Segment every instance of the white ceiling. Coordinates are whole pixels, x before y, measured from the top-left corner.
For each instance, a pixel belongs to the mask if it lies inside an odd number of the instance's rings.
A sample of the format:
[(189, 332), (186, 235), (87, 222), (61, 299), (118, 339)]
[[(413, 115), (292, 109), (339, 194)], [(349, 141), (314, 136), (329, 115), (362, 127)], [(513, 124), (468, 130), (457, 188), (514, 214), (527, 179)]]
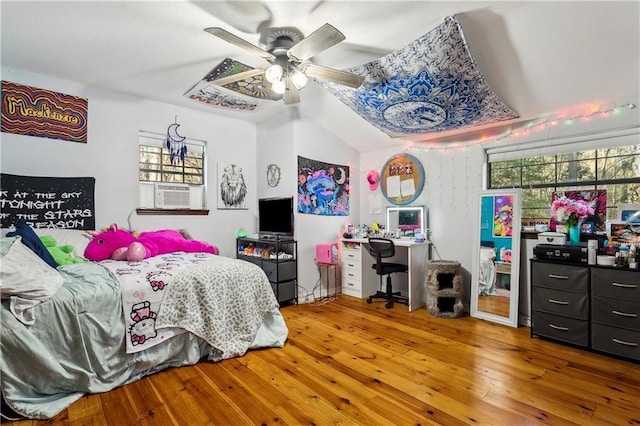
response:
[[(342, 68), (365, 63), (404, 46), (439, 25), (447, 15), (457, 15), (479, 69), (498, 96), (522, 118), (483, 129), (466, 129), (411, 138), (412, 142), (447, 142), (473, 139), (483, 134), (496, 135), (520, 124), (568, 110), (636, 101), (640, 93), (640, 1), (571, 2), (399, 1), (265, 1), (261, 2), (117, 1), (1, 1), (1, 66), (52, 76), (106, 89), (256, 122), (293, 108), (297, 114), (311, 117), (362, 152), (402, 143), (408, 141), (389, 138), (316, 84), (309, 84), (300, 94), (302, 103), (286, 107), (281, 101), (258, 113), (234, 112), (199, 105), (182, 94), (227, 56), (252, 66), (265, 66), (264, 61), (203, 31), (205, 27), (220, 26), (256, 44), (260, 44), (258, 26), (266, 17), (272, 26), (295, 26), (308, 35), (327, 21), (345, 34), (347, 40), (312, 58), (319, 65)], [(243, 9), (245, 18), (239, 19), (238, 9)]]

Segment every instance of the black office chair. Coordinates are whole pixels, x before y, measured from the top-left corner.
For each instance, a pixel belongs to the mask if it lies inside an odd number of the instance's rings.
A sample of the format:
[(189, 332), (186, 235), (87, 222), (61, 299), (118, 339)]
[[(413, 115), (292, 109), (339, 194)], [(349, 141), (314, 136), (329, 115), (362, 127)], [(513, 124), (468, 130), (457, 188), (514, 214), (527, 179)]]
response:
[[(385, 307), (388, 309), (393, 307), (394, 302), (402, 302), (408, 306), (409, 304), (408, 297), (401, 296), (400, 292), (393, 292), (391, 278), (391, 273), (401, 272), (408, 273), (408, 266), (403, 264), (388, 262), (383, 262), (382, 259), (395, 256), (395, 245), (392, 240), (383, 238), (371, 237), (368, 239), (369, 253), (376, 258), (376, 263), (371, 266), (380, 277), (380, 290), (367, 298), (367, 303), (371, 304), (373, 299), (380, 298), (386, 300)], [(386, 287), (386, 291), (381, 291), (383, 287), (382, 282), (382, 277), (387, 274)]]

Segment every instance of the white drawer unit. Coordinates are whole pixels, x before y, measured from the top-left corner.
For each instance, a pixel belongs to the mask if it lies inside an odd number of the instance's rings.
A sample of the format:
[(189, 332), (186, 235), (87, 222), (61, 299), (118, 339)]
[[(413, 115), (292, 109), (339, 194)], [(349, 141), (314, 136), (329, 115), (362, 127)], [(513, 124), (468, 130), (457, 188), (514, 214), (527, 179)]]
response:
[(361, 298), (368, 296), (362, 294), (362, 266), (361, 253), (362, 245), (358, 243), (343, 241), (342, 246), (341, 266), (342, 272), (342, 293), (351, 296)]

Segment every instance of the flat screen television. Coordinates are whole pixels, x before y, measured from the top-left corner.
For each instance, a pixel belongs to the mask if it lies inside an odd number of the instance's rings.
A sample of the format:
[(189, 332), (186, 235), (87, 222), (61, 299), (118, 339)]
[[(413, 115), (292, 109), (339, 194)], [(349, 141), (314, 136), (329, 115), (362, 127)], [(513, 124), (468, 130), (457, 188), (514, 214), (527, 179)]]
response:
[(294, 201), (292, 196), (286, 197), (262, 198), (258, 200), (258, 233), (261, 238), (269, 238), (292, 237), (294, 234)]

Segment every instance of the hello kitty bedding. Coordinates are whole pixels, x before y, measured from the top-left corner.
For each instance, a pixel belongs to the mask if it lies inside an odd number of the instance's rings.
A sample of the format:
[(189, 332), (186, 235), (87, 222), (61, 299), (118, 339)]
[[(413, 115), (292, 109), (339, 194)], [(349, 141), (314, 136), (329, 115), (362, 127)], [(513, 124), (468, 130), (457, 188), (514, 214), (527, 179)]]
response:
[[(3, 402), (19, 415), (35, 419), (51, 418), (87, 393), (104, 392), (167, 368), (194, 364), (205, 358), (215, 361), (233, 356), (240, 356), (250, 349), (268, 347), (283, 347), (288, 331), (267, 277), (255, 264), (234, 259), (202, 253), (174, 253), (147, 259), (142, 263), (129, 263), (125, 261), (85, 262), (55, 268), (63, 282), (55, 294), (32, 308), (33, 324), (26, 324), (12, 313), (8, 298), (1, 301), (1, 382)], [(5, 257), (13, 244), (21, 244), (19, 238), (0, 238), (0, 256)], [(169, 300), (164, 300), (172, 287), (176, 287)], [(163, 316), (163, 304), (172, 307)], [(248, 286), (241, 283), (251, 281)]]
[(201, 262), (214, 255), (207, 253), (190, 253), (178, 252), (158, 256), (134, 262), (107, 260), (99, 262), (117, 278), (121, 291), (123, 314), (126, 332), (126, 353), (134, 353), (147, 349), (176, 335), (187, 331), (178, 327), (156, 328), (156, 320), (166, 290), (175, 275), (188, 266)]

